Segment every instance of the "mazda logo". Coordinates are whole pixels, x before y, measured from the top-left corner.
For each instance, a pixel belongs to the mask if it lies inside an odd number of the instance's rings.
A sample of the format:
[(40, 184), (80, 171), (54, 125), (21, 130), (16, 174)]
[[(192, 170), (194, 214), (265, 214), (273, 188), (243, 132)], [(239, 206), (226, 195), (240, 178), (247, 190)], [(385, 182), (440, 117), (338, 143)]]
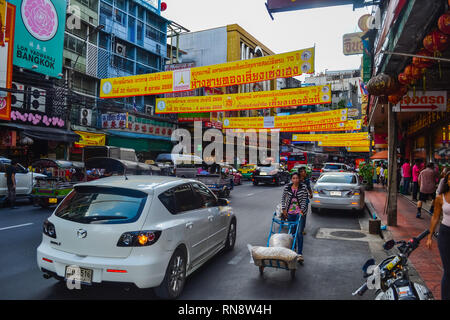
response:
[(77, 232), (78, 239), (79, 238), (86, 238), (87, 236), (87, 231), (82, 229), (79, 229)]

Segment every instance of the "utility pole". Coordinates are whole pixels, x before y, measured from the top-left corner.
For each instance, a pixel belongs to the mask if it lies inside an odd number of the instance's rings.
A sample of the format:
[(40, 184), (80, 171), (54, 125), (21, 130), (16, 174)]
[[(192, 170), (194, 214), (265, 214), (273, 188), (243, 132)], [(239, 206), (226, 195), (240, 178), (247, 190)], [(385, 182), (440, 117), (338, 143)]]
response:
[[(67, 76), (67, 85), (68, 91), (69, 101), (67, 101), (67, 94), (66, 97), (66, 106), (69, 106), (69, 103), (71, 103), (73, 90), (73, 77), (74, 73), (80, 54), (78, 54), (74, 64), (73, 65), (68, 71)], [(82, 51), (86, 46), (86, 44), (89, 39), (90, 36), (96, 33), (104, 28), (104, 25), (99, 25), (94, 28), (94, 30), (87, 34), (86, 37), (83, 42), (83, 46)], [(71, 123), (70, 118), (71, 112), (71, 108), (68, 107), (68, 111), (66, 121), (67, 130), (71, 130)], [(66, 155), (66, 160), (69, 160), (70, 152), (70, 145), (67, 145), (66, 150), (65, 157)]]
[(393, 105), (389, 102), (387, 107), (388, 111), (388, 184), (387, 201), (385, 209), (385, 214), (387, 214), (387, 218), (388, 226), (397, 226), (397, 124), (396, 113), (392, 110)]

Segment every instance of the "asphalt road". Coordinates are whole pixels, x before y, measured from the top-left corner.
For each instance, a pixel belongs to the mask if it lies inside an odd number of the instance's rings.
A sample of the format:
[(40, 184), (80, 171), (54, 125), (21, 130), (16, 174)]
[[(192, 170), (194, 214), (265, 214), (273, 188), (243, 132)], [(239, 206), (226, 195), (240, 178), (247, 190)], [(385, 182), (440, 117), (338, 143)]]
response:
[[(364, 241), (342, 240), (315, 238), (320, 228), (339, 228), (360, 231), (360, 219), (364, 219), (364, 215), (348, 212), (329, 211), (318, 214), (308, 214), (304, 244), (304, 252), (305, 263), (297, 269), (296, 279), (291, 280), (289, 272), (281, 269), (266, 268), (263, 276), (259, 275), (258, 269), (251, 261), (248, 245), (265, 245), (269, 231), (271, 220), (276, 204), (280, 202), (283, 186), (279, 187), (261, 185), (256, 187), (246, 182), (240, 186), (236, 186), (230, 198), (231, 204), (237, 215), (237, 242), (233, 252), (217, 255), (189, 277), (181, 298), (187, 300), (232, 299), (269, 299), (277, 300), (318, 299), (347, 300), (360, 299), (350, 295), (363, 282), (361, 266), (371, 255), (368, 243)], [(156, 299), (151, 289), (145, 290), (117, 287), (112, 285), (96, 287), (84, 287), (80, 290), (70, 290), (53, 279), (44, 280), (36, 262), (36, 249), (41, 241), (42, 223), (52, 212), (24, 203), (17, 209), (0, 208), (0, 299)], [(362, 299), (372, 299), (373, 295), (369, 292)]]

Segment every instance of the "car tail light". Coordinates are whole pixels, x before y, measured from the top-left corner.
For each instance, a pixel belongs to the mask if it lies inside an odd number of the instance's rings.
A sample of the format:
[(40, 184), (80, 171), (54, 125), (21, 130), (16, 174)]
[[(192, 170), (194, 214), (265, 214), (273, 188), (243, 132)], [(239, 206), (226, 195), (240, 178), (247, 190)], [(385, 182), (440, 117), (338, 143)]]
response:
[(48, 236), (56, 239), (56, 232), (55, 227), (52, 223), (47, 220), (45, 220), (43, 226), (43, 233)]
[(111, 269), (107, 269), (107, 272), (112, 273), (127, 273), (127, 271), (125, 270)]
[(161, 234), (161, 231), (137, 231), (133, 232), (127, 232), (122, 234), (117, 244), (118, 247), (138, 247), (149, 246), (157, 242)]
[(320, 169), (321, 174), (323, 172), (325, 171), (322, 169)]
[(53, 260), (48, 259), (46, 258), (42, 258), (42, 260), (48, 262), (49, 263), (53, 263)]

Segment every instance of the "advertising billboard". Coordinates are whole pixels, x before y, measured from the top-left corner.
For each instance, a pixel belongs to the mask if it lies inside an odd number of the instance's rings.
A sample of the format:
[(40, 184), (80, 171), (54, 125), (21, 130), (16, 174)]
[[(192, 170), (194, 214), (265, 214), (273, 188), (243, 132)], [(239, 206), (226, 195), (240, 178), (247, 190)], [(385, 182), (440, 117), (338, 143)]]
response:
[(10, 3), (16, 6), (16, 12), (15, 33), (21, 37), (15, 37), (14, 50), (14, 57), (13, 64), (20, 67), (53, 77), (57, 77), (62, 71), (63, 48), (66, 11), (66, 0), (9, 0)]

